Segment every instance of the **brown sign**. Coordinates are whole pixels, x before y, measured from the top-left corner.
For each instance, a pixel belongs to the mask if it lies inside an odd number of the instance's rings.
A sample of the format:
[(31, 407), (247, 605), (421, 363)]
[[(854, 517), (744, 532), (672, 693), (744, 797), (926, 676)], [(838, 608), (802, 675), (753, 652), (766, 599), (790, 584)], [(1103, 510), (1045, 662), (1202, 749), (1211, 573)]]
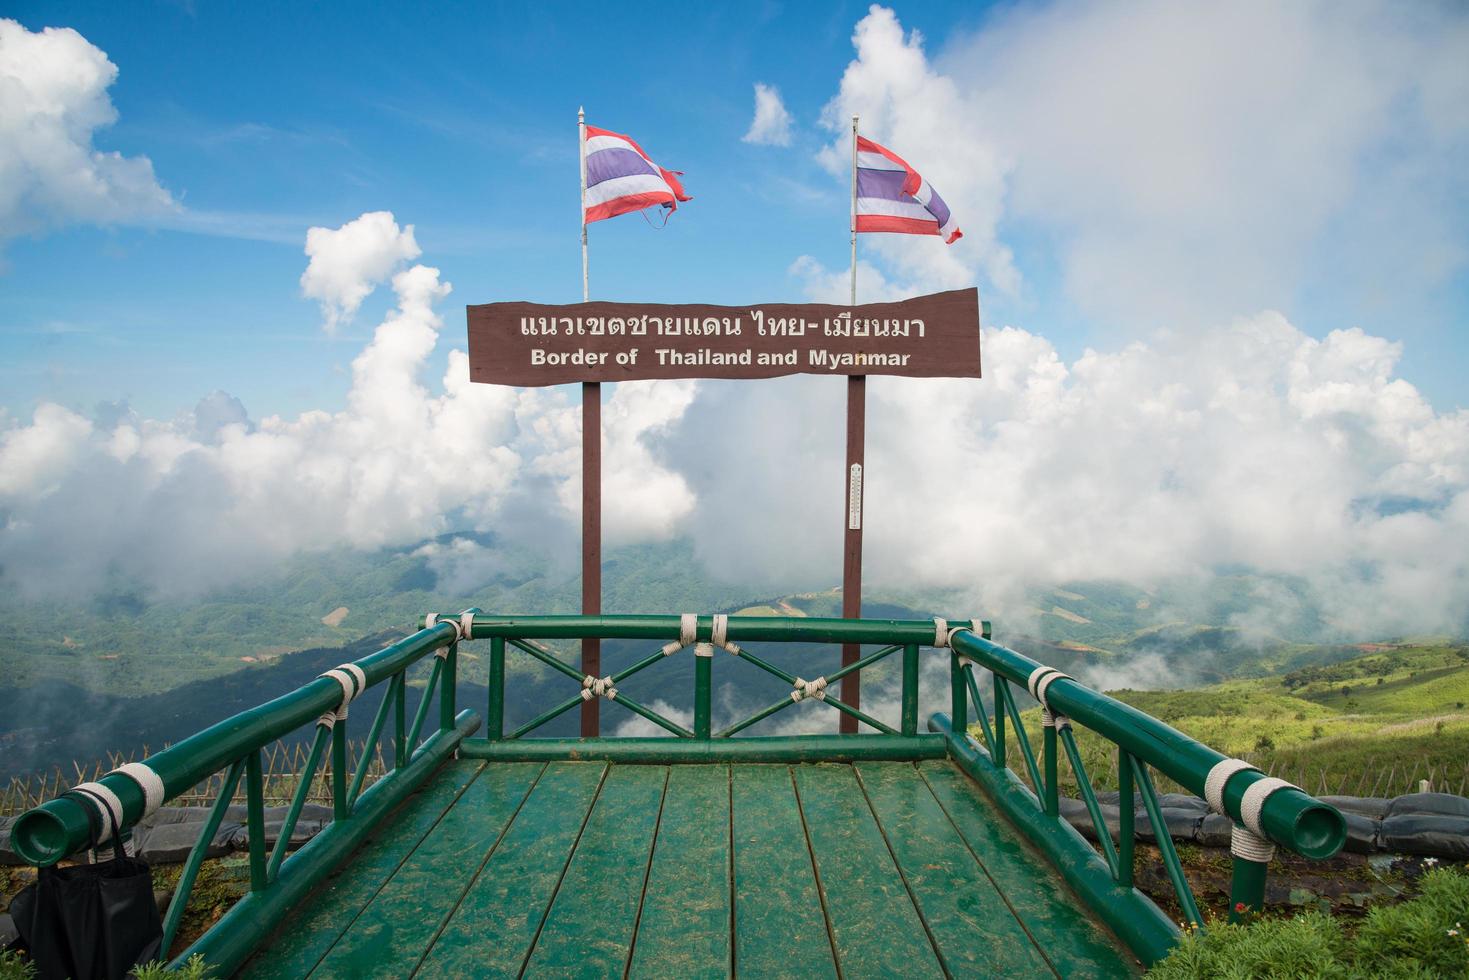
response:
[(918, 377), (980, 377), (978, 290), (971, 288), (923, 296), (899, 302), (844, 306), (817, 304), (764, 304), (736, 307), (702, 305), (595, 302), (567, 305), (509, 302), (467, 306), (471, 381), (519, 386), (646, 379), (701, 378), (753, 379), (795, 374), (859, 375), (878, 374)]

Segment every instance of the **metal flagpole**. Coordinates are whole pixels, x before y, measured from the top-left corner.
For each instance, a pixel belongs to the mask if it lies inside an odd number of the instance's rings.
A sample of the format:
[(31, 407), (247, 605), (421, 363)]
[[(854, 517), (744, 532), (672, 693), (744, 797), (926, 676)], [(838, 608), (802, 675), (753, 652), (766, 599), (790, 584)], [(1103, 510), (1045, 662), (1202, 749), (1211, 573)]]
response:
[[(582, 614), (601, 615), (601, 461), (600, 384), (595, 382), (584, 382), (582, 386)], [(579, 107), (578, 115), (581, 210), (581, 245), (583, 302), (589, 302), (588, 247), (586, 212), (587, 168), (586, 163), (586, 129), (584, 107)], [(584, 675), (600, 676), (600, 638), (582, 639), (581, 666)], [(599, 699), (593, 698), (581, 703), (581, 737), (596, 737), (599, 733)]]
[[(861, 613), (862, 567), (862, 529), (865, 423), (865, 376), (853, 375), (848, 377), (846, 431), (846, 494), (844, 544), (842, 614), (844, 618), (859, 618)], [(857, 157), (858, 115), (852, 117), (851, 227), (851, 305), (855, 307), (857, 300)], [(860, 707), (860, 672), (853, 672), (842, 679), (842, 700), (854, 707)], [(860, 658), (860, 646), (846, 643), (842, 649), (842, 665), (848, 666)], [(856, 733), (856, 719), (844, 713), (840, 718), (841, 733)]]

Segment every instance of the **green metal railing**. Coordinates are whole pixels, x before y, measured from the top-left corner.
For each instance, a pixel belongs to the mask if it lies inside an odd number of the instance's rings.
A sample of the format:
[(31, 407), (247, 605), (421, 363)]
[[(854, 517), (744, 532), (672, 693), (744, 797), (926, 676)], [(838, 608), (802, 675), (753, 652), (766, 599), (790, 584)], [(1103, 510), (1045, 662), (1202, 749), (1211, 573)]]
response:
[[(467, 742), (462, 753), (470, 757), (525, 760), (550, 758), (575, 746), (580, 758), (659, 761), (924, 758), (944, 755), (944, 738), (918, 731), (918, 683), (920, 647), (934, 641), (933, 623), (891, 620), (855, 620), (791, 617), (679, 616), (571, 616), (525, 617), (475, 615), (471, 629), (472, 638), (490, 640), (486, 738)], [(790, 693), (716, 731), (712, 724), (713, 669), (716, 649), (790, 686)], [(591, 744), (586, 740), (525, 738), (593, 697), (603, 697), (669, 733), (673, 739), (619, 738)], [(521, 652), (577, 684), (576, 692), (511, 730), (505, 731), (505, 659), (508, 650)], [(686, 649), (695, 657), (691, 729), (627, 695), (617, 685)], [(807, 680), (740, 645), (758, 641), (876, 645), (880, 648), (826, 675)], [(896, 728), (838, 696), (842, 680), (899, 652), (902, 660), (900, 717)], [(663, 645), (621, 669), (601, 678), (586, 675), (558, 657), (540, 641), (589, 638), (660, 641)], [(808, 700), (822, 703), (866, 726), (876, 736), (736, 736), (781, 711)]]
[[(1049, 668), (991, 640), (987, 623), (979, 633), (964, 628), (950, 633), (951, 713), (929, 722), (950, 739), (950, 754), (988, 789), (1019, 827), (1049, 854), (1071, 883), (1100, 909), (1133, 889), (1136, 871), (1134, 812), (1139, 799), (1147, 815), (1162, 862), (1188, 926), (1202, 929), (1203, 919), (1166, 824), (1150, 772), (1155, 769), (1201, 797), (1211, 770), (1229, 758), (1142, 712), (1060, 674), (1047, 684), (1041, 754), (1037, 757), (1021, 718), (1012, 685), (1026, 686)], [(1317, 860), (1335, 854), (1345, 842), (1345, 820), (1338, 811), (1293, 786), (1270, 792), (1260, 809), (1259, 823), (1270, 843)], [(1072, 732), (1072, 724), (1080, 724), (1115, 744), (1119, 755), (1118, 839), (1114, 843)], [(1230, 917), (1263, 906), (1267, 862), (1234, 857)], [(1096, 850), (1059, 815), (1060, 753), (1070, 767), (1098, 840)], [(1222, 795), (1226, 817), (1242, 824), (1241, 802), (1250, 786), (1267, 775), (1247, 768), (1227, 778)], [(987, 709), (975, 676), (976, 668), (989, 672), (992, 698)], [(1010, 768), (1017, 751), (1034, 792)], [(969, 735), (971, 706), (979, 738)], [(1130, 924), (1111, 923), (1125, 934)], [(1145, 920), (1133, 913), (1131, 926)]]
[[(1209, 773), (1226, 757), (1157, 720), (1061, 675), (1043, 692), (1049, 717), (1038, 756), (1022, 724), (1014, 684), (1026, 685), (1044, 666), (991, 640), (987, 622), (948, 630), (941, 621), (716, 616), (489, 616), (470, 610), (450, 616), (432, 615), (416, 633), (356, 662), (368, 686), (388, 684), (355, 771), (348, 756), (345, 719), (329, 726), (321, 716), (339, 707), (344, 688), (329, 676), (227, 720), (146, 760), (170, 799), (223, 770), (226, 774), (219, 799), (182, 875), (164, 927), (173, 940), (200, 865), (241, 778), (246, 786), (251, 891), (173, 964), (199, 952), (224, 975), (236, 969), (300, 901), (359, 845), (373, 827), (452, 755), (502, 761), (566, 758), (644, 763), (911, 760), (951, 757), (1044, 854), (1077, 894), (1147, 964), (1168, 954), (1180, 931), (1135, 884), (1134, 805), (1140, 799), (1187, 923), (1203, 921), (1162, 816), (1151, 773), (1155, 770), (1201, 796)], [(1270, 793), (1260, 810), (1259, 824), (1268, 840), (1307, 857), (1323, 858), (1341, 849), (1345, 820), (1332, 808), (1291, 787)], [(16, 851), (35, 864), (48, 865), (90, 846), (94, 814), (78, 796), (64, 795), (22, 815), (11, 830)], [(317, 725), (308, 760), (272, 852), (265, 849), (261, 749), (313, 722)], [(715, 646), (790, 686), (792, 693), (719, 730), (711, 722)], [(621, 682), (690, 647), (695, 660), (691, 729), (617, 690)], [(505, 657), (513, 649), (577, 683), (576, 692), (507, 733)], [(674, 736), (579, 739), (525, 738), (591, 697), (604, 697)], [(807, 681), (746, 648), (758, 642), (852, 644), (878, 648), (826, 676)], [(606, 677), (587, 677), (540, 642), (585, 638), (656, 641), (663, 646)], [(1121, 775), (1117, 839), (1111, 837), (1070, 725), (1084, 725), (1118, 747)], [(842, 679), (901, 653), (901, 695), (896, 727), (836, 695)], [(807, 700), (820, 701), (871, 730), (863, 735), (754, 736), (742, 733), (780, 711)], [(470, 739), (480, 719), (455, 707), (458, 644), (469, 639), (490, 641), (485, 738)], [(292, 855), (286, 852), (311, 781), (330, 748), (333, 823)], [(949, 659), (950, 713), (931, 716), (927, 732), (918, 732), (920, 657), (926, 647)], [(1059, 815), (1059, 774), (1064, 754), (1099, 838), (1095, 847)], [(1265, 863), (1236, 857), (1233, 901), (1255, 909), (1263, 902)], [(99, 780), (119, 799), (128, 828), (145, 814), (145, 789), (119, 771)], [(405, 704), (406, 671), (431, 653), (434, 657), (424, 697), (410, 723)], [(363, 791), (366, 764), (392, 718), (392, 771)], [(1223, 785), (1224, 810), (1238, 823), (1245, 791), (1265, 776), (1252, 770), (1235, 772)], [(438, 705), (438, 722), (420, 743), (433, 703)], [(991, 676), (988, 701), (975, 674), (981, 668)], [(1022, 764), (1030, 787), (1011, 768), (1012, 760)]]
[[(373, 825), (422, 784), (480, 724), (473, 711), (456, 712), (458, 626), (452, 621), (424, 629), (354, 663), (366, 684), (352, 683), (354, 700), (370, 688), (386, 682), (386, 692), (372, 720), (361, 758), (351, 760), (347, 736), (349, 717), (335, 718), (345, 696), (341, 683), (325, 675), (288, 694), (225, 720), (143, 761), (163, 785), (161, 804), (224, 770), (224, 783), (200, 836), (187, 859), (164, 921), (163, 954), (171, 948), (203, 861), (243, 776), (245, 783), (250, 891), (207, 933), (169, 964), (176, 967), (196, 952), (225, 973), (232, 971), (301, 898), (362, 841)], [(38, 866), (51, 865), (92, 845), (95, 814), (81, 796), (67, 793), (19, 816), (11, 832), (16, 853)], [(316, 726), (309, 754), (272, 849), (267, 855), (261, 758), (263, 748), (311, 723)], [(290, 842), (317, 771), (330, 748), (333, 821), (302, 848), (288, 855)], [(123, 832), (146, 814), (146, 788), (131, 776), (119, 770), (98, 780), (123, 805)], [(406, 709), (407, 670), (429, 655), (434, 655), (428, 682), (410, 725)], [(365, 791), (361, 787), (390, 715), (393, 723), (388, 772)], [(420, 739), (434, 703), (439, 714), (427, 738)]]

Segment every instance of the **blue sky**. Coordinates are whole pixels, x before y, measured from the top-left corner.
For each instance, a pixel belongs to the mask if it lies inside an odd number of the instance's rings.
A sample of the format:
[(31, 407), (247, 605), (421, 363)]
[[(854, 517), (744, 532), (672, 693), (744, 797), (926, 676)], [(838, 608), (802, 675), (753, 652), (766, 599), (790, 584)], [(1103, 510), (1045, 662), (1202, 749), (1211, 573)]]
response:
[[(1032, 584), (1102, 577), (1143, 584), (1228, 566), (1298, 577), (1347, 625), (1391, 604), (1395, 629), (1462, 628), (1469, 589), (1469, 33), (1469, 12), (1455, 3), (1038, 0), (1013, 4), (712, 4), (632, 13), (610, 4), (442, 5), (11, 4), (0, 32), (0, 583), (88, 590), (122, 575), (163, 591), (213, 588), (304, 548), (403, 546), (462, 527), (573, 539), (579, 498), (576, 392), (468, 387), (462, 355), (465, 303), (579, 299), (576, 116), (634, 137), (695, 196), (661, 229), (630, 215), (591, 226), (593, 297), (726, 303), (846, 296), (848, 118), (904, 156), (942, 193), (965, 233), (953, 247), (919, 236), (863, 235), (861, 297), (870, 300), (978, 285), (986, 330), (982, 381), (876, 379), (869, 391), (869, 569), (905, 586), (967, 589), (989, 611)], [(606, 386), (607, 532), (611, 542), (691, 537), (729, 574), (781, 586), (825, 585), (839, 553), (840, 387), (827, 378), (762, 383), (667, 382)], [(344, 287), (371, 294), (338, 328), (301, 285), (312, 228)], [(769, 87), (789, 126), (753, 127), (757, 84)], [(46, 570), (28, 582), (4, 578), (5, 567)], [(745, 545), (737, 558), (712, 545), (732, 534)], [(452, 548), (434, 560), (487, 564)], [(955, 475), (983, 474), (983, 493)]]
[[(844, 182), (817, 163), (814, 153), (834, 137), (816, 123), (853, 55), (851, 31), (867, 10), (863, 3), (694, 5), (657, 28), (608, 4), (293, 5), (21, 3), (9, 12), (28, 28), (72, 26), (121, 70), (110, 92), (119, 120), (96, 134), (97, 148), (151, 159), (158, 180), (210, 234), (145, 224), (74, 224), (19, 237), (6, 245), (0, 335), (4, 406), (23, 415), (45, 398), (83, 409), (98, 401), (126, 399), (138, 410), (163, 416), (218, 388), (233, 392), (257, 415), (333, 406), (347, 389), (344, 368), (385, 304), (381, 295), (338, 337), (323, 336), (315, 309), (296, 288), (306, 227), (338, 225), (365, 211), (385, 209), (414, 226), (425, 255), (455, 287), (455, 303), (517, 298), (567, 302), (577, 297), (574, 110), (585, 103), (593, 123), (631, 133), (665, 166), (684, 170), (695, 200), (660, 232), (631, 217), (592, 227), (593, 291), (607, 297), (726, 302), (799, 296), (803, 285), (787, 271), (800, 254), (839, 270), (846, 250)], [(1400, 371), (1443, 410), (1466, 403), (1460, 380), (1469, 366), (1469, 288), (1462, 268), (1406, 293), (1341, 259), (1333, 240), (1353, 239), (1356, 215), (1350, 201), (1312, 230), (1297, 278), (1260, 294), (1242, 290), (1238, 315), (1277, 308), (1313, 336), (1351, 325), (1405, 343)], [(1118, 345), (1156, 324), (1077, 303), (1062, 283), (1066, 215), (1001, 214), (998, 238), (1015, 253), (1025, 287), (1016, 295), (982, 285), (987, 323), (1012, 323), (1046, 335), (1067, 358)], [(898, 9), (904, 29), (920, 31), (935, 61), (984, 30), (990, 16), (979, 4), (922, 3)], [(789, 148), (743, 144), (757, 80), (777, 87), (795, 121)], [(1450, 201), (1458, 245), (1466, 244), (1462, 183)]]
[[(289, 412), (339, 401), (347, 383), (341, 373), (383, 304), (368, 304), (354, 329), (328, 339), (296, 286), (308, 226), (337, 226), (365, 211), (386, 209), (417, 228), (417, 240), (463, 303), (513, 298), (578, 300), (575, 110), (584, 103), (594, 123), (632, 134), (665, 166), (684, 170), (695, 201), (657, 233), (634, 216), (593, 226), (592, 267), (597, 296), (729, 302), (799, 295), (785, 269), (802, 252), (840, 263), (847, 245), (843, 187), (811, 159), (822, 137), (811, 126), (851, 54), (851, 28), (866, 10), (861, 4), (690, 7), (658, 29), (609, 5), (327, 5), (200, 5), (24, 4), (10, 12), (29, 28), (69, 25), (104, 51), (121, 71), (111, 93), (120, 120), (97, 135), (98, 148), (151, 158), (160, 183), (189, 208), (217, 221), (218, 235), (135, 227), (69, 227), (10, 242), (0, 325), (6, 406), (25, 412), (41, 397), (89, 408), (92, 401), (127, 397), (139, 410), (166, 414), (219, 387), (236, 394), (255, 412)], [(752, 112), (752, 83), (773, 80), (801, 123), (794, 147), (777, 151), (740, 142)], [(915, 25), (940, 36), (974, 16), (969, 5), (933, 5), (915, 11)]]

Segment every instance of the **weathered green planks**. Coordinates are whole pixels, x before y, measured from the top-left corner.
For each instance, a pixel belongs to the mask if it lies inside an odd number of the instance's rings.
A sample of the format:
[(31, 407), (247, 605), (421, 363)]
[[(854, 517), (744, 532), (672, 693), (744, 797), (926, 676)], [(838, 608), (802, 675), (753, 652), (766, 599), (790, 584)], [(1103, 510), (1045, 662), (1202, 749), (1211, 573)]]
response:
[(825, 918), (821, 906), (789, 766), (741, 765), (732, 767), (736, 972), (749, 977), (837, 977)]
[(526, 976), (599, 978), (621, 976), (628, 958), (668, 774), (667, 767), (613, 765), (609, 771), (527, 966)]
[(701, 978), (729, 976), (731, 963), (729, 852), (730, 805), (730, 767), (689, 765), (671, 767), (628, 976), (655, 978)]
[(515, 976), (521, 971), (598, 791), (606, 767), (599, 763), (549, 763), (507, 832), (456, 909), (420, 967), (418, 976), (489, 977)]
[(917, 764), (932, 792), (1030, 932), (1057, 972), (1063, 977), (1104, 978), (1135, 975), (1139, 968), (1123, 948), (1087, 915), (1059, 877), (1039, 856), (1031, 852), (1015, 832), (1008, 827), (970, 779), (949, 762), (925, 762)]
[(312, 977), (408, 976), (479, 871), (545, 766), (528, 763), (491, 763), (463, 793), (430, 834), (407, 859), (312, 973)]
[[(856, 772), (920, 914), (931, 932), (947, 971), (955, 975), (985, 974), (1012, 977), (1050, 977), (1054, 974), (963, 840), (955, 832), (954, 827), (917, 770), (908, 764), (880, 766), (857, 765)], [(1046, 886), (1055, 880), (1048, 875)]]
[(821, 764), (793, 766), (842, 974), (845, 978), (909, 976), (914, 977), (941, 977), (942, 970), (909, 895), (902, 882), (881, 833), (850, 766)]
[(239, 976), (250, 978), (297, 978), (307, 976), (404, 859), (432, 830), (446, 809), (481, 770), (482, 762), (454, 761), (432, 777), (424, 789), (386, 819), (373, 837), (352, 855), (348, 863), (310, 896), (293, 919), (249, 962)]

